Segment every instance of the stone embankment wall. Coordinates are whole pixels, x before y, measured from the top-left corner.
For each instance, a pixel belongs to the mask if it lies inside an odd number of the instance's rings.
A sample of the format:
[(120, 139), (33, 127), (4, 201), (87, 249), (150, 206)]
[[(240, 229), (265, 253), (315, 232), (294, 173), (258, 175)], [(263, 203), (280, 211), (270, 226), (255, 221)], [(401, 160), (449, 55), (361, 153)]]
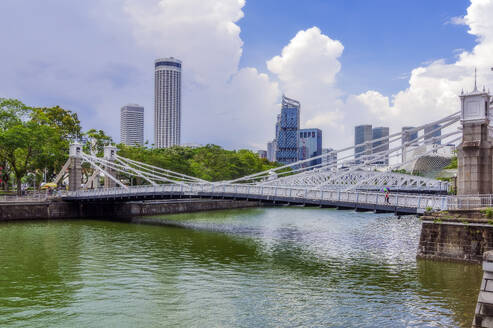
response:
[(489, 251), (484, 253), (483, 258), (483, 277), (479, 293), (475, 312), (475, 316), (473, 322), (472, 327), (476, 327), (493, 328), (493, 251)]
[(37, 201), (27, 202), (18, 201), (14, 202), (0, 202), (0, 221), (31, 219), (48, 219), (71, 218), (75, 218), (79, 216), (79, 207), (77, 204), (59, 201)]
[(484, 252), (493, 250), (493, 221), (482, 217), (479, 211), (458, 211), (454, 212), (438, 213), (422, 217), (422, 227), (420, 240), (418, 248), (417, 257), (420, 258), (442, 260), (462, 261), (480, 263)]
[(42, 202), (4, 202), (0, 203), (0, 221), (47, 219), (95, 218), (101, 218), (114, 219), (153, 215), (182, 213), (214, 210), (256, 207), (260, 205), (258, 202), (252, 201), (219, 200), (191, 199), (184, 199), (182, 200), (144, 201), (136, 202), (130, 202), (84, 203), (66, 202), (58, 200), (54, 200)]

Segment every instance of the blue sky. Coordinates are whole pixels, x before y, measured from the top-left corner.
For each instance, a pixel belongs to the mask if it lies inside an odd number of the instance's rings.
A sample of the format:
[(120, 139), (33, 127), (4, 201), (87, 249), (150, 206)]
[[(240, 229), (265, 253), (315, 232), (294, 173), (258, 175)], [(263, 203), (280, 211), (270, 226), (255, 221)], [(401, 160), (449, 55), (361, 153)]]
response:
[(342, 41), (345, 48), (344, 53), (340, 59), (343, 68), (339, 77), (342, 88), (349, 93), (360, 93), (370, 88), (389, 95), (407, 87), (409, 72), (414, 68), (425, 62), (442, 58), (452, 61), (455, 55), (454, 49), (471, 49), (475, 44), (475, 37), (467, 33), (467, 26), (450, 24), (450, 18), (463, 16), (471, 1), (464, 0), (420, 0), (406, 1), (384, 0), (309, 0), (305, 1), (287, 0), (248, 0), (244, 9), (245, 17), (238, 23), (242, 30), (241, 37), (245, 44), (241, 65), (257, 67), (266, 72), (265, 60), (279, 53), (282, 48), (298, 31), (317, 26), (330, 38)]
[(493, 47), (493, 0), (419, 0), (407, 1), (373, 0), (306, 0), (175, 0), (109, 0), (105, 1), (27, 0), (1, 0), (0, 5), (0, 39), (4, 40), (0, 58), (0, 97), (18, 98), (32, 106), (59, 106), (78, 112), (85, 129), (93, 128), (102, 129), (119, 141), (119, 110), (126, 103), (137, 103), (145, 106), (145, 138), (153, 143), (153, 62), (156, 58), (174, 56), (183, 60), (183, 142), (206, 144), (213, 143), (229, 148), (262, 149), (274, 136), (274, 125), (282, 92), (302, 102), (301, 127), (323, 129), (325, 147), (341, 147), (352, 143), (354, 125), (365, 123), (399, 129), (404, 125), (419, 125), (458, 110), (458, 92), (471, 86), (474, 67), (478, 67), (479, 82), (493, 86), (491, 51)]

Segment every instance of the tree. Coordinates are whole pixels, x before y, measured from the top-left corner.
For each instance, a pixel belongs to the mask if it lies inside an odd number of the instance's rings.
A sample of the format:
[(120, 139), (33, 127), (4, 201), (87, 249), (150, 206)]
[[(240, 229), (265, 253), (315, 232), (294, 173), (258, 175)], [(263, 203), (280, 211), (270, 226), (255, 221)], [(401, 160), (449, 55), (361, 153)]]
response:
[(33, 173), (36, 177), (45, 172), (51, 177), (55, 175), (65, 162), (68, 155), (68, 147), (71, 140), (80, 135), (80, 122), (76, 114), (57, 106), (50, 108), (32, 108), (15, 99), (0, 99), (0, 163), (4, 169), (2, 175), (7, 176), (12, 172), (16, 179), (18, 195), (21, 193), (21, 179), (28, 173)]
[(36, 168), (36, 163), (40, 162), (42, 158), (50, 157), (51, 147), (59, 138), (56, 134), (56, 130), (51, 127), (44, 125), (40, 125), (32, 121), (27, 121), (13, 126), (0, 134), (0, 152), (2, 157), (5, 158), (15, 176), (17, 185), (17, 194), (21, 195), (21, 179), (26, 175), (28, 171), (34, 171)]
[(111, 137), (105, 134), (106, 133), (102, 130), (91, 129), (84, 133), (84, 136), (88, 139), (89, 143), (88, 143), (84, 146), (84, 150), (86, 153), (90, 153), (90, 149), (91, 143), (94, 143), (95, 148), (94, 151), (95, 151), (97, 156), (103, 156), (104, 150), (104, 146), (111, 144), (113, 141)]
[(207, 145), (203, 147), (194, 148), (177, 146), (169, 148), (157, 149), (152, 149), (144, 147), (137, 147), (122, 145), (118, 145), (118, 155), (124, 157), (156, 166), (209, 181), (229, 180), (241, 177), (250, 174), (271, 169), (280, 165), (277, 163), (271, 163), (264, 159), (260, 159), (258, 155), (248, 150), (243, 150), (233, 151), (225, 150), (216, 145)]
[(30, 115), (31, 120), (42, 126), (47, 126), (55, 130), (55, 134), (57, 138), (46, 144), (47, 148), (45, 152), (36, 158), (35, 170), (38, 171), (42, 170), (44, 172), (38, 172), (38, 175), (46, 174), (46, 178), (50, 180), (55, 177), (68, 158), (68, 148), (71, 141), (75, 139), (79, 139), (81, 135), (81, 129), (80, 122), (76, 113), (64, 109), (58, 106), (53, 107), (32, 108)]

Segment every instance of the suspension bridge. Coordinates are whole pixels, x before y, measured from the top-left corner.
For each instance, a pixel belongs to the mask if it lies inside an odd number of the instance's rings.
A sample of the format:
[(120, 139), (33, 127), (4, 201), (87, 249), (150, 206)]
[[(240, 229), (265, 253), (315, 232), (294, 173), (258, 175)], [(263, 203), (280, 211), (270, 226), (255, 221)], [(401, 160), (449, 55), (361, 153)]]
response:
[[(463, 207), (465, 203), (483, 207), (487, 201), (491, 205), (493, 163), (493, 129), (489, 126), (491, 98), (487, 92), (475, 89), (472, 93), (460, 95), (461, 110), (438, 120), (384, 137), (333, 151), (330, 157), (326, 154), (291, 163), (266, 171), (245, 176), (234, 180), (211, 182), (120, 156), (114, 146), (106, 146), (102, 157), (85, 153), (81, 144), (75, 143), (71, 145), (69, 159), (57, 177), (55, 183), (69, 179), (69, 191), (63, 198), (68, 201), (96, 202), (101, 201), (119, 201), (190, 197), (205, 197), (255, 200), (279, 204), (310, 205), (401, 213), (423, 213), (426, 209), (443, 210)], [(423, 176), (401, 173), (400, 169), (408, 166), (415, 158), (406, 155), (409, 151), (420, 147), (420, 156), (432, 157), (443, 147), (457, 147), (458, 151), (459, 167), (457, 186), (460, 196), (450, 196), (446, 193), (452, 189), (450, 183)], [(81, 167), (83, 163), (90, 166), (92, 173), (85, 183), (81, 183)], [(382, 191), (386, 187), (392, 192), (388, 201)], [(131, 187), (128, 182), (137, 179), (141, 185)], [(355, 154), (355, 149), (363, 149), (363, 153)], [(371, 146), (378, 142), (380, 146), (376, 149)], [(418, 136), (410, 141), (409, 134)]]
[[(70, 182), (70, 191), (63, 198), (69, 201), (101, 201), (116, 200), (120, 201), (188, 197), (205, 197), (256, 200), (279, 204), (310, 205), (401, 213), (423, 213), (427, 208), (442, 209), (447, 207), (449, 183), (426, 177), (393, 172), (407, 163), (401, 161), (403, 152), (412, 146), (402, 139), (403, 133), (399, 132), (383, 138), (336, 150), (332, 161), (325, 161), (316, 165), (306, 165), (325, 155), (284, 165), (280, 167), (228, 181), (211, 182), (119, 156), (114, 146), (105, 146), (103, 157), (85, 153), (82, 149), (82, 145), (76, 143), (71, 145), (69, 159), (56, 179), (56, 183), (68, 178)], [(449, 132), (436, 137), (429, 137), (437, 131), (430, 131), (411, 141), (415, 144), (425, 140), (431, 141), (436, 145), (424, 153), (431, 153), (442, 147), (458, 141), (460, 132), (454, 124), (459, 121), (459, 112), (430, 124), (440, 124), (443, 131), (450, 127)], [(363, 154), (355, 160), (353, 151), (357, 147), (370, 147), (375, 141), (383, 141), (389, 144), (388, 150)], [(82, 163), (88, 163), (93, 173), (84, 184), (80, 184)], [(131, 179), (138, 179), (144, 184), (136, 186), (127, 185)], [(386, 200), (382, 188), (391, 189), (390, 200)], [(424, 131), (427, 124), (416, 128), (412, 132)], [(393, 163), (383, 168), (375, 164), (385, 162)], [(100, 180), (104, 180), (104, 185), (99, 185)]]

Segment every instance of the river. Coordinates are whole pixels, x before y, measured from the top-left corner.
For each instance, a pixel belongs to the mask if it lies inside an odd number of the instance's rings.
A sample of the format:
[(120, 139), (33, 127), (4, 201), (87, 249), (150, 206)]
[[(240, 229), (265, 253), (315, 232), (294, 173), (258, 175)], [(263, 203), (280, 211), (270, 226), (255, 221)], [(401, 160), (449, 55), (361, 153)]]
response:
[(233, 210), (144, 218), (138, 221), (145, 224), (92, 220), (0, 223), (0, 327), (470, 327), (482, 275), (481, 266), (475, 265), (415, 260), (421, 225), (418, 218), (327, 209), (288, 207)]

